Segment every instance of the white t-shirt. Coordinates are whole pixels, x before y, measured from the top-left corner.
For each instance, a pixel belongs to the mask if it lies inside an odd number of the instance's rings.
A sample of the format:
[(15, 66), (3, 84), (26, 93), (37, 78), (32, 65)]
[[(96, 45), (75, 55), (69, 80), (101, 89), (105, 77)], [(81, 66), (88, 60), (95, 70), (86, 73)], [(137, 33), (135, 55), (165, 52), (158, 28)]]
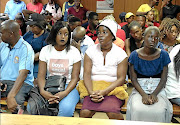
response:
[(65, 48), (63, 51), (57, 51), (52, 45), (48, 45), (44, 47), (43, 47), (40, 53), (39, 59), (47, 63), (47, 76), (58, 75), (62, 75), (66, 76), (67, 80), (66, 84), (68, 84), (71, 80), (71, 75), (73, 67), (73, 64), (79, 62), (81, 60), (81, 56), (79, 50), (72, 46), (70, 46), (70, 50), (67, 52)]
[(180, 98), (180, 75), (179, 77), (179, 81), (177, 80), (174, 68), (174, 57), (176, 56), (180, 49), (180, 45), (176, 45), (171, 51), (169, 55), (171, 60), (171, 63), (169, 63), (168, 68), (168, 75), (165, 89), (167, 96), (168, 99), (176, 98)]
[[(100, 48), (100, 44), (97, 44), (92, 46), (87, 49), (86, 53), (92, 61), (92, 72), (91, 77), (93, 81), (98, 81), (103, 80), (109, 82), (113, 82), (117, 80), (117, 68), (119, 63), (120, 64), (127, 56), (127, 55), (125, 51), (116, 45), (114, 44), (112, 45), (112, 49), (107, 53), (105, 61), (105, 66), (104, 63), (104, 58), (103, 53)], [(120, 71), (118, 71), (118, 72), (122, 72)]]

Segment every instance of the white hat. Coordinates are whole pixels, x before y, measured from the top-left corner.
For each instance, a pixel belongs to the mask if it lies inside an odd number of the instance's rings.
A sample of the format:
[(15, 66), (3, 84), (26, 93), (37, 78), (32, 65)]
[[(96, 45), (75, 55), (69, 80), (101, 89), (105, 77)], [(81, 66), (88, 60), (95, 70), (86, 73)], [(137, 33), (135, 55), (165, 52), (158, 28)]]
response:
[(104, 20), (97, 26), (99, 27), (100, 26), (104, 26), (108, 28), (110, 30), (116, 40), (116, 34), (118, 27), (118, 25), (115, 21), (108, 19), (105, 20)]

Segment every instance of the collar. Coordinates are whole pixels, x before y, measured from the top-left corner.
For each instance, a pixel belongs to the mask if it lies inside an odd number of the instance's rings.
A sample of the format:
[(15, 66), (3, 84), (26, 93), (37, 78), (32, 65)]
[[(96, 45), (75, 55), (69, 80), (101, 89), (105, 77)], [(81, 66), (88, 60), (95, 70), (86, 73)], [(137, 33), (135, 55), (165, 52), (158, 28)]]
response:
[[(99, 52), (103, 53), (101, 50), (100, 43), (98, 43), (97, 46)], [(112, 47), (110, 51), (107, 53), (110, 53), (114, 47), (114, 45), (116, 44), (112, 43)]]
[(68, 5), (71, 6), (75, 5), (74, 4), (74, 1), (71, 5), (68, 1)]
[[(13, 48), (17, 48), (16, 49), (20, 48), (24, 40), (22, 36), (20, 38)], [(10, 45), (8, 44), (5, 46), (10, 47)]]

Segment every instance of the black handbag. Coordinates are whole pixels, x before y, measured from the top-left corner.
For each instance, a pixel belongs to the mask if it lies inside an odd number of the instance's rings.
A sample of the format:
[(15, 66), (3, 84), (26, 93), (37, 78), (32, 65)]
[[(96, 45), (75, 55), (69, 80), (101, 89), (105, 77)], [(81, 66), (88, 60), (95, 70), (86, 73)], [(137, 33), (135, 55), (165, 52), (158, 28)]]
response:
[(61, 75), (56, 75), (48, 77), (48, 79), (46, 81), (45, 88), (44, 86), (45, 91), (51, 92), (53, 95), (57, 93), (65, 90), (66, 78), (65, 76)]

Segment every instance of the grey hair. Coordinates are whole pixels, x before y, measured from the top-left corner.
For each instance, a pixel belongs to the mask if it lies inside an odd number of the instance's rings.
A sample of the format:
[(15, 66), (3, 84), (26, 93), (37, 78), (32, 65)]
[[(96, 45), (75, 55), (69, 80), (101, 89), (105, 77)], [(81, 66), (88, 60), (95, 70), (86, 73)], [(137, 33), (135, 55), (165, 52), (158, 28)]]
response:
[(144, 34), (145, 37), (149, 31), (154, 30), (158, 32), (159, 35), (160, 33), (159, 28), (155, 26), (149, 26), (149, 27), (145, 29)]

